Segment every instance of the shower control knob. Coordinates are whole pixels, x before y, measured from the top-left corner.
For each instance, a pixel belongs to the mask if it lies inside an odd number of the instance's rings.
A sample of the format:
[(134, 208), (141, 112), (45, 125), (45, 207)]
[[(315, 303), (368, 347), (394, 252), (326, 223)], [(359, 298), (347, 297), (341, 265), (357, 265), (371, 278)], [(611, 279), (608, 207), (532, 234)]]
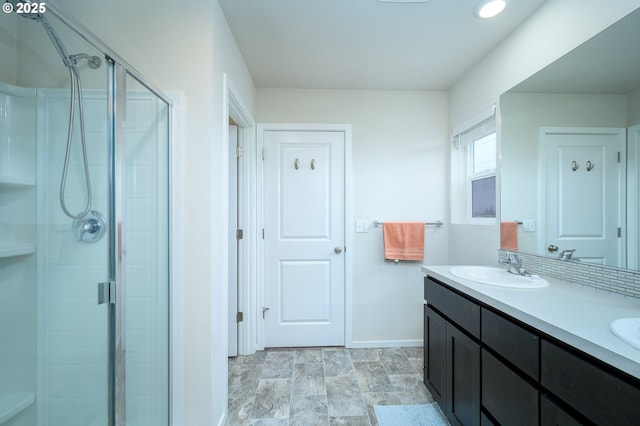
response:
[(93, 210), (91, 212), (82, 218), (74, 220), (72, 228), (77, 242), (94, 243), (100, 240), (105, 233), (107, 227), (105, 217), (97, 211)]

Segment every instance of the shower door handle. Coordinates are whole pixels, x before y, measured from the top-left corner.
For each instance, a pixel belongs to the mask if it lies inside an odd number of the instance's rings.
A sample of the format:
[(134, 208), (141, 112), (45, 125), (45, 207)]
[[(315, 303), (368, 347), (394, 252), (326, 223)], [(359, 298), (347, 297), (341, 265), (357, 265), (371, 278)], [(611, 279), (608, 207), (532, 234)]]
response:
[(113, 281), (106, 282), (102, 282), (98, 283), (98, 305), (109, 303), (110, 304), (115, 304), (115, 299), (116, 283)]

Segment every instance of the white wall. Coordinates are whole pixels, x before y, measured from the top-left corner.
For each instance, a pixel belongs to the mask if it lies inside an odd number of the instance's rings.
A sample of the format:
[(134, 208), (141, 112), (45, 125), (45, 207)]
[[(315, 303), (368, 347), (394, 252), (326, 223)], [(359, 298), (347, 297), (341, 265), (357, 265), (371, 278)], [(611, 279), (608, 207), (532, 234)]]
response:
[(183, 278), (179, 284), (183, 292), (184, 363), (181, 367), (184, 373), (184, 405), (181, 418), (184, 425), (219, 424), (223, 419), (227, 403), (226, 390), (227, 373), (226, 340), (226, 267), (227, 263), (226, 242), (227, 176), (226, 143), (223, 136), (227, 121), (223, 104), (223, 73), (229, 73), (231, 85), (250, 111), (253, 104), (253, 83), (222, 14), (217, 1), (195, 0), (187, 4), (166, 0), (114, 1), (106, 2), (95, 0), (85, 1), (61, 0), (62, 7), (82, 22), (149, 80), (164, 91), (182, 91), (185, 100), (182, 146), (184, 180), (182, 190), (183, 238), (178, 244), (184, 260)]
[[(624, 0), (613, 2), (601, 2), (577, 0), (555, 0), (545, 2), (528, 20), (515, 31), (489, 55), (472, 69), (449, 90), (449, 125), (451, 129), (467, 121), (493, 103), (497, 104), (500, 95), (612, 24), (640, 6), (640, 0)], [(452, 225), (449, 243), (449, 257), (453, 263), (496, 263), (496, 251), (499, 246), (499, 225), (491, 227), (466, 225)], [(473, 245), (468, 244), (469, 239), (475, 241)]]
[[(447, 216), (446, 159), (446, 115), (447, 101), (445, 92), (398, 91), (301, 90), (293, 89), (258, 89), (256, 93), (256, 121), (266, 123), (352, 123), (353, 219), (389, 221), (412, 221), (443, 220)], [(357, 346), (382, 346), (398, 344), (420, 343), (422, 338), (422, 305), (423, 295), (421, 263), (391, 263), (383, 261), (382, 228), (371, 228), (368, 233), (354, 233), (353, 264), (353, 344)], [(438, 229), (431, 227), (426, 228), (425, 247), (425, 264), (447, 264), (447, 226)], [(354, 232), (354, 224), (347, 223), (347, 232)]]
[(627, 95), (627, 115), (628, 113), (627, 122), (627, 127), (631, 127), (640, 124), (640, 90), (635, 91)]

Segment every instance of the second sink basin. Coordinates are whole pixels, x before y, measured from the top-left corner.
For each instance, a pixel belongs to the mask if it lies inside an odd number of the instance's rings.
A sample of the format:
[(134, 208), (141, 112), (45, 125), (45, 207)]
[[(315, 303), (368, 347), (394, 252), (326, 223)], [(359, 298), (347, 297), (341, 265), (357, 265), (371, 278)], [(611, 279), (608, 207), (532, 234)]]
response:
[(451, 274), (464, 279), (477, 282), (483, 284), (503, 287), (516, 288), (539, 288), (548, 286), (548, 282), (544, 279), (537, 276), (533, 276), (527, 277), (513, 274), (502, 268), (479, 266), (455, 266), (450, 269)]
[(622, 340), (640, 350), (640, 318), (621, 318), (615, 320), (610, 324), (610, 328), (613, 333)]

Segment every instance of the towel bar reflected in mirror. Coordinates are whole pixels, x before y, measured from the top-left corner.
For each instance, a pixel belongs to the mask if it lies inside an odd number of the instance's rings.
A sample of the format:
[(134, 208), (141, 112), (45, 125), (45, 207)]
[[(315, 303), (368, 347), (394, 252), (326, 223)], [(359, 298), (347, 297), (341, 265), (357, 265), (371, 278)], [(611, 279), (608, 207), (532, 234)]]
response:
[[(431, 222), (424, 222), (425, 226), (433, 226), (440, 227), (444, 224), (442, 221), (438, 220)], [(373, 226), (376, 227), (382, 226), (385, 223), (380, 221), (374, 220), (373, 222)]]

